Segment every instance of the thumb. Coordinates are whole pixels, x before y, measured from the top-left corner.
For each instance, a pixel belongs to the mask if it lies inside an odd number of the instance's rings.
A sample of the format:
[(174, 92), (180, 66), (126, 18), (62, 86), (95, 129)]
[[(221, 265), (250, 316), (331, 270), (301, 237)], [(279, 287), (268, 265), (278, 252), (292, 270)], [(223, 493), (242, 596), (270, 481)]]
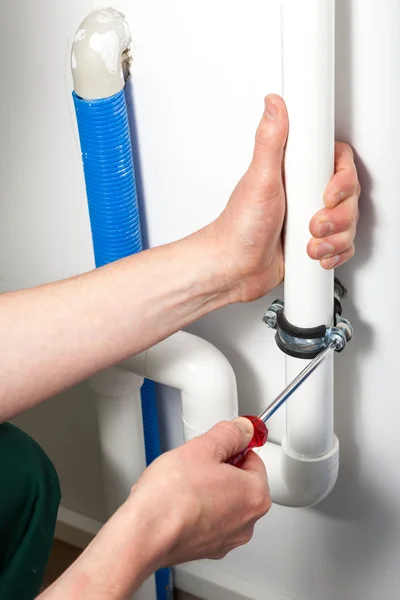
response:
[(281, 179), (283, 155), (288, 133), (288, 117), (285, 103), (281, 97), (277, 95), (270, 95), (265, 98), (265, 109), (256, 133), (255, 144), (252, 162), (249, 169), (255, 177), (269, 187), (271, 184), (271, 180)]
[(221, 422), (216, 425), (208, 432), (202, 436), (207, 443), (214, 457), (220, 462), (225, 462), (231, 457), (245, 449), (248, 445), (252, 438), (254, 431), (252, 423), (247, 418), (239, 418), (228, 422)]

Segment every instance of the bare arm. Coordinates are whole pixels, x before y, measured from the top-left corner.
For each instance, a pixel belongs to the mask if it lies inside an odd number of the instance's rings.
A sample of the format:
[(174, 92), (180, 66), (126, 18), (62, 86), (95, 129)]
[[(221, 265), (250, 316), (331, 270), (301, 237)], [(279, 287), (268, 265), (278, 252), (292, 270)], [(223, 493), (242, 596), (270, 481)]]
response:
[[(273, 95), (268, 104), (257, 132), (254, 154), (250, 167), (234, 191), (226, 208), (216, 221), (204, 229), (181, 241), (134, 256), (81, 276), (41, 287), (0, 296), (0, 422), (5, 420), (91, 375), (147, 348), (209, 312), (230, 302), (248, 301), (258, 298), (280, 283), (283, 276), (283, 254), (281, 234), (285, 210), (285, 201), (282, 176), (282, 161), (288, 126), (285, 106), (282, 100)], [(348, 146), (340, 143), (337, 147), (336, 173), (327, 190), (325, 199), (326, 207), (313, 218), (311, 225), (312, 238), (308, 250), (309, 254), (328, 268), (332, 259), (318, 251), (329, 243), (332, 257), (338, 256), (340, 264), (353, 255), (359, 188), (352, 153)]]
[(208, 312), (228, 303), (228, 294), (224, 287), (212, 237), (212, 229), (207, 229), (179, 242), (136, 255), (81, 276), (41, 287), (2, 295), (0, 299), (0, 352), (1, 360), (0, 421), (5, 420), (48, 397), (104, 368), (147, 348)]

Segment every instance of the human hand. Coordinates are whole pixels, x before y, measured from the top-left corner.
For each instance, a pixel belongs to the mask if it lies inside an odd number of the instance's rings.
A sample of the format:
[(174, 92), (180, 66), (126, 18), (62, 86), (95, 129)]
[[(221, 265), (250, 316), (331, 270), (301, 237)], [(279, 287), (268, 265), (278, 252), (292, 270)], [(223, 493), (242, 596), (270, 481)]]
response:
[(230, 422), (219, 423), (207, 433), (160, 457), (148, 468), (133, 488), (128, 502), (134, 511), (143, 511), (151, 529), (148, 533), (153, 545), (158, 547), (158, 567), (177, 564), (197, 559), (207, 558), (216, 559), (224, 557), (231, 550), (246, 543), (252, 538), (255, 522), (268, 512), (271, 502), (264, 464), (254, 452), (249, 452), (243, 465), (240, 469), (224, 463), (231, 457), (246, 448), (253, 435), (253, 425), (246, 419), (241, 418)]
[[(279, 96), (271, 95), (266, 98), (264, 114), (257, 130), (253, 157), (250, 167), (235, 189), (223, 213), (211, 226), (211, 231), (220, 247), (226, 280), (231, 284), (231, 302), (250, 301), (259, 298), (281, 283), (284, 273), (282, 234), (285, 212), (285, 195), (283, 179), (283, 160), (288, 131), (288, 117), (284, 102)], [(311, 239), (306, 250), (311, 258), (320, 261), (323, 268), (328, 269), (339, 266), (351, 258), (354, 253), (354, 240), (358, 218), (358, 201), (360, 190), (352, 149), (346, 143), (337, 142), (335, 150), (335, 173), (326, 190), (324, 198), (325, 207), (314, 216), (310, 224)]]

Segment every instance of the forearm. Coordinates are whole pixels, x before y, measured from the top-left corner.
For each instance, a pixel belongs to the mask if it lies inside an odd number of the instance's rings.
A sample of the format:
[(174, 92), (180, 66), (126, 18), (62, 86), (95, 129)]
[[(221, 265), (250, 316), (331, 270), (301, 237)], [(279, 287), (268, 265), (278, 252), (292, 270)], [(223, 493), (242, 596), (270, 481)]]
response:
[(168, 551), (166, 535), (160, 533), (160, 524), (152, 515), (151, 519), (146, 517), (146, 508), (133, 502), (124, 504), (103, 528), (98, 535), (79, 558), (53, 585), (40, 596), (40, 600), (127, 600), (159, 566), (163, 555)]
[(218, 257), (213, 255), (213, 245), (210, 240), (204, 240), (205, 233), (201, 232), (182, 241), (136, 255), (81, 276), (41, 287), (2, 295), (0, 299), (0, 354), (1, 364), (0, 421), (5, 420), (104, 368), (142, 351), (207, 313), (227, 303), (229, 299), (222, 280)]

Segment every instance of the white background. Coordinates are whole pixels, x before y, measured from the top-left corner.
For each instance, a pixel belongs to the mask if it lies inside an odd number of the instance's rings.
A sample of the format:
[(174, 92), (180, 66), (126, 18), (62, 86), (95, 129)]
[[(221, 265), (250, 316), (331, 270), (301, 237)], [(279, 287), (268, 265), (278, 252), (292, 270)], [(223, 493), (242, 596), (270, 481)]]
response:
[[(311, 510), (275, 508), (258, 527), (252, 544), (233, 553), (217, 568), (297, 600), (393, 599), (400, 597), (400, 477), (396, 461), (400, 450), (399, 425), (397, 302), (399, 249), (400, 131), (399, 103), (400, 6), (397, 0), (337, 0), (337, 136), (355, 145), (363, 190), (356, 260), (338, 273), (350, 292), (344, 309), (356, 328), (356, 339), (336, 363), (336, 432), (341, 442), (341, 472), (337, 488), (321, 506)], [(250, 159), (255, 128), (262, 111), (263, 95), (281, 90), (279, 2), (272, 0), (138, 0), (114, 3), (127, 14), (134, 38), (133, 90), (136, 127), (136, 156), (141, 175), (139, 190), (145, 202), (150, 245), (171, 241), (207, 223), (219, 214)], [(77, 26), (96, 3), (58, 0), (15, 0), (0, 5), (2, 76), (0, 103), (0, 286), (1, 292), (62, 278), (91, 269), (93, 262), (87, 207), (72, 104), (68, 59), (70, 43)], [(85, 383), (15, 420), (42, 444), (56, 464), (62, 481), (64, 506), (100, 520), (104, 517), (95, 411)], [(283, 360), (260, 321), (263, 309), (272, 297), (251, 305), (230, 307), (207, 317), (190, 329), (211, 341), (227, 355), (237, 374), (242, 412), (258, 412), (283, 385)], [(165, 437), (169, 446), (180, 443), (179, 405), (175, 393), (164, 391), (162, 401)], [(279, 437), (280, 423), (272, 434)]]

